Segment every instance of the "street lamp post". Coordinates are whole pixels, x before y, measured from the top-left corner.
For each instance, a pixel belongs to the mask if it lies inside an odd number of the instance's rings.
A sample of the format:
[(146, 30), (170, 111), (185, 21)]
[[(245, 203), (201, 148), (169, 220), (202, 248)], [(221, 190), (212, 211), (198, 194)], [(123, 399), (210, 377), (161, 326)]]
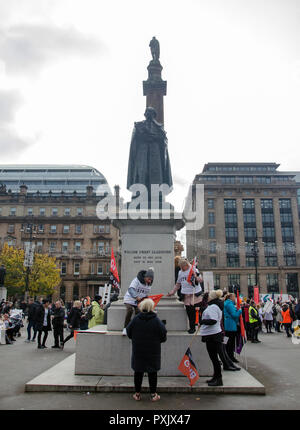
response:
[(250, 245), (252, 247), (250, 248), (254, 258), (255, 274), (255, 286), (258, 286), (258, 254), (259, 252), (258, 243), (257, 236), (254, 240), (247, 242), (245, 242), (246, 245)]
[[(29, 281), (30, 269), (32, 265), (33, 261), (33, 254), (34, 250), (32, 248), (32, 240), (36, 237), (32, 235), (34, 234), (32, 233), (36, 233), (36, 227), (37, 226), (32, 223), (26, 223), (28, 224), (23, 224), (21, 229), (20, 231), (25, 233), (29, 233), (29, 248), (25, 249), (25, 255), (24, 264), (26, 267), (25, 288), (25, 293), (24, 298), (25, 302), (26, 302), (28, 298), (29, 288)], [(32, 252), (32, 256), (31, 256), (26, 253), (29, 253)]]

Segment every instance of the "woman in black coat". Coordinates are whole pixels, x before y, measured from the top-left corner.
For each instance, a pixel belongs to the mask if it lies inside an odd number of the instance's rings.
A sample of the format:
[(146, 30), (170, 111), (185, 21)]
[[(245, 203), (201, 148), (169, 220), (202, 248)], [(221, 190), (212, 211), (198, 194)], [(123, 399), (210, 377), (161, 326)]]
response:
[(132, 341), (132, 351), (131, 366), (134, 371), (134, 380), (136, 392), (133, 397), (136, 400), (141, 400), (141, 389), (144, 371), (148, 373), (149, 385), (150, 386), (151, 400), (156, 401), (160, 399), (160, 396), (156, 393), (157, 383), (157, 373), (161, 366), (161, 343), (167, 341), (167, 331), (164, 325), (153, 311), (154, 307), (154, 302), (150, 299), (144, 299), (139, 306), (140, 311), (126, 328), (127, 335)]
[(81, 319), (83, 314), (82, 309), (82, 304), (79, 300), (75, 300), (77, 301), (74, 301), (74, 306), (73, 306), (67, 319), (67, 323), (69, 324), (69, 328), (71, 329), (71, 334), (65, 338), (61, 345), (62, 349), (64, 348), (64, 344), (73, 337), (74, 337), (74, 332), (75, 330), (79, 330), (80, 328)]

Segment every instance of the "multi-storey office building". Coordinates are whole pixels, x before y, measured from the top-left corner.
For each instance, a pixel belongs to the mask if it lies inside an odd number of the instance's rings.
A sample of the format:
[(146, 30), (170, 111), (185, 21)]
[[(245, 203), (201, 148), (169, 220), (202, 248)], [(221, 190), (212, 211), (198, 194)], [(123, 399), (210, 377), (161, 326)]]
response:
[(189, 260), (197, 255), (201, 271), (214, 271), (215, 288), (230, 289), (237, 285), (243, 295), (248, 296), (252, 294), (253, 286), (258, 283), (261, 293), (286, 293), (299, 297), (300, 256), (299, 209), (297, 203), (299, 199), (299, 183), (295, 180), (296, 172), (281, 172), (277, 170), (280, 165), (273, 163), (207, 163), (201, 174), (196, 175), (193, 184), (204, 184), (204, 225), (202, 229), (197, 231), (187, 231), (187, 253)]
[(108, 183), (103, 175), (94, 168), (86, 166), (44, 166), (0, 165), (0, 180), (2, 184), (0, 191), (0, 246), (6, 243), (11, 246), (24, 247), (30, 240), (30, 230), (25, 227), (33, 225), (32, 241), (35, 245), (35, 252), (46, 253), (56, 257), (60, 268), (61, 280), (53, 297), (61, 297), (67, 301), (73, 300), (86, 295), (94, 296), (98, 291), (99, 286), (103, 286), (109, 279), (111, 247), (113, 247), (117, 261), (119, 265), (119, 236), (118, 231), (109, 220), (101, 221), (96, 214), (96, 205), (102, 197), (97, 195), (96, 190), (99, 185)]

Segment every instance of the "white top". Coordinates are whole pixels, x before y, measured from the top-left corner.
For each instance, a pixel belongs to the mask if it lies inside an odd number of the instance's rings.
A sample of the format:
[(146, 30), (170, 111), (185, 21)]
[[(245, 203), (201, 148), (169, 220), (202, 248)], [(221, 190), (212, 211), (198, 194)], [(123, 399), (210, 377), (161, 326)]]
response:
[(134, 306), (138, 305), (137, 304), (137, 297), (141, 298), (145, 297), (149, 295), (151, 291), (151, 286), (146, 284), (146, 285), (141, 283), (138, 279), (139, 278), (135, 278), (131, 283), (128, 289), (133, 288), (135, 293), (137, 295), (134, 299), (131, 295), (128, 290), (124, 297), (124, 304), (130, 304)]
[(212, 304), (213, 305), (208, 305), (208, 306), (204, 311), (202, 315), (202, 319), (213, 319), (217, 321), (216, 324), (210, 325), (201, 325), (199, 333), (200, 335), (205, 336), (219, 333), (222, 331), (221, 328), (221, 324), (220, 324), (222, 317), (222, 312), (218, 305)]
[(177, 280), (176, 284), (181, 284), (181, 293), (184, 294), (193, 294), (198, 293), (202, 291), (202, 289), (200, 285), (196, 285), (195, 287), (188, 282), (187, 281), (188, 276), (190, 271), (190, 269), (189, 269), (185, 271), (179, 271)]
[(47, 322), (47, 317), (49, 310), (47, 309), (45, 309), (45, 313), (44, 318), (43, 326), (47, 326), (48, 325)]
[(273, 315), (272, 311), (270, 312), (265, 312), (264, 317), (265, 320), (268, 321), (273, 321)]

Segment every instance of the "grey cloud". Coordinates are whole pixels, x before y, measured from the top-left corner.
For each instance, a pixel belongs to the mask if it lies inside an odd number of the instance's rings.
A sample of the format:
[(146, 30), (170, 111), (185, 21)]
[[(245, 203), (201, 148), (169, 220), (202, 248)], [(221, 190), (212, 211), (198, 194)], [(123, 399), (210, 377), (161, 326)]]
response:
[(33, 143), (21, 138), (15, 130), (13, 125), (15, 117), (16, 110), (20, 107), (23, 102), (23, 98), (18, 90), (0, 90), (0, 155), (2, 160), (14, 156), (14, 157), (29, 147)]
[(20, 153), (27, 149), (32, 143), (25, 140), (22, 137), (18, 136), (16, 132), (8, 127), (0, 127), (0, 154), (1, 160), (11, 159), (12, 155), (15, 158)]
[(15, 90), (0, 90), (0, 126), (4, 124), (11, 123), (13, 122), (15, 114), (16, 109), (22, 104), (23, 100), (19, 91)]
[(173, 180), (175, 187), (176, 185), (178, 186), (185, 187), (191, 184), (190, 183), (188, 180), (187, 180), (181, 177), (176, 174), (173, 175)]
[(71, 28), (42, 25), (24, 24), (22, 25), (15, 25), (1, 31), (0, 34), (0, 57), (5, 64), (6, 72), (14, 74), (37, 73), (45, 63), (51, 61), (68, 56), (88, 56), (102, 51), (102, 45), (98, 40), (93, 37), (84, 35), (71, 26)]

